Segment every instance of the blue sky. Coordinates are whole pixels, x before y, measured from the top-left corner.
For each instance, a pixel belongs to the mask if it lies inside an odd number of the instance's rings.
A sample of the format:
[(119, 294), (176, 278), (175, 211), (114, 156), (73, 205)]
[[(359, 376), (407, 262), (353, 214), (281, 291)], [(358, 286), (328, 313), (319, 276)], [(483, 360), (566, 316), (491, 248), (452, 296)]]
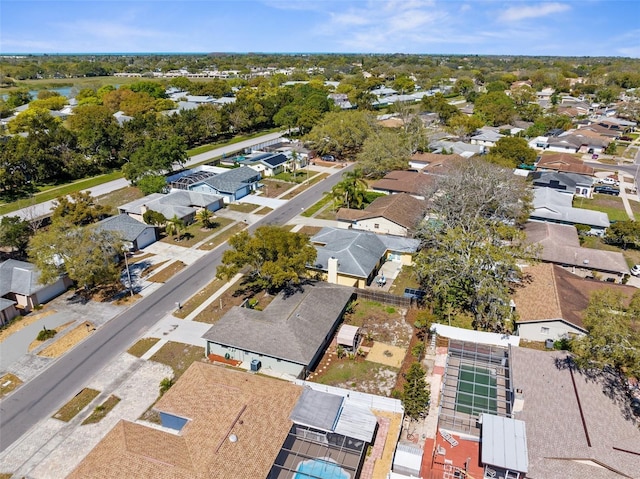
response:
[(605, 56), (640, 57), (640, 0), (527, 1), (515, 0), (469, 0), (465, 1), (431, 0), (182, 0), (128, 1), (79, 0), (65, 1), (0, 0), (0, 53), (175, 52), (315, 52), (550, 55)]

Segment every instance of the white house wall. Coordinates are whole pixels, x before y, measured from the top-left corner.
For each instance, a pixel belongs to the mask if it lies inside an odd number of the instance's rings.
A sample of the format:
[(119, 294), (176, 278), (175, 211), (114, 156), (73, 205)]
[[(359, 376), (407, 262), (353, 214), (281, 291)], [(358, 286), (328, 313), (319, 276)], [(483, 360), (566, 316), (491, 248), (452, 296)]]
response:
[(387, 234), (399, 236), (407, 236), (407, 229), (385, 218), (377, 217), (378, 218), (373, 218), (356, 221), (353, 227), (355, 229), (372, 232), (380, 234)]
[(207, 341), (207, 354), (214, 354), (225, 357), (228, 353), (231, 359), (238, 360), (248, 364), (254, 359), (261, 361), (263, 369), (267, 368), (277, 372), (287, 374), (292, 376), (298, 378), (304, 373), (304, 366), (298, 364), (264, 355), (259, 354), (244, 350), (221, 345), (213, 342)]
[(35, 296), (38, 303), (41, 304), (45, 303), (53, 299), (61, 294), (66, 290), (67, 286), (62, 278), (54, 283), (45, 287), (37, 292)]
[(138, 249), (142, 249), (156, 241), (156, 236), (154, 228), (146, 228), (136, 239)]
[(548, 339), (558, 340), (567, 335), (572, 334), (583, 335), (584, 333), (580, 330), (562, 321), (556, 320), (548, 320), (550, 321), (530, 322), (524, 322), (518, 323), (518, 335), (523, 339), (531, 341), (544, 341)]

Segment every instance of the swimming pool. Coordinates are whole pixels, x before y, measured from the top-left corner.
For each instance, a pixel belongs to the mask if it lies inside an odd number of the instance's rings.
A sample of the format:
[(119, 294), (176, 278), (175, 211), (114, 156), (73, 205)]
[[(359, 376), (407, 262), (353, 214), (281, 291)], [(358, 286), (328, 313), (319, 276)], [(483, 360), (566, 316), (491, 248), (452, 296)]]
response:
[(295, 479), (307, 479), (311, 478), (330, 479), (350, 479), (350, 474), (342, 469), (338, 464), (328, 459), (311, 459), (298, 464), (296, 471)]

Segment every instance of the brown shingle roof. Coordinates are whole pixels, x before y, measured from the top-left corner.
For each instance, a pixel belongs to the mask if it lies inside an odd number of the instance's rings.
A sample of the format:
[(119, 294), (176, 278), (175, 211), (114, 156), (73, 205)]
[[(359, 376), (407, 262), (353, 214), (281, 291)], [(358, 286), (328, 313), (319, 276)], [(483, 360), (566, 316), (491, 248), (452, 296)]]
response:
[(525, 229), (528, 243), (537, 244), (542, 247), (537, 256), (542, 261), (619, 274), (624, 274), (629, 272), (627, 264), (622, 253), (581, 247), (575, 226), (531, 221), (526, 224)]
[(377, 198), (363, 210), (357, 210), (340, 208), (336, 216), (338, 220), (354, 221), (379, 217), (387, 219), (411, 231), (415, 226), (423, 217), (425, 208), (425, 202), (405, 193), (388, 195)]
[[(266, 477), (292, 424), (289, 416), (301, 393), (302, 388), (289, 383), (197, 362), (188, 369), (179, 380), (158, 402), (155, 408), (162, 412), (189, 419), (181, 432), (176, 434), (121, 420), (90, 453), (71, 474), (71, 478), (112, 478), (116, 477), (157, 478), (207, 478)], [(234, 433), (238, 439), (234, 444), (227, 439)]]
[(594, 168), (584, 165), (582, 161), (571, 155), (564, 153), (543, 155), (536, 165), (538, 169), (545, 169), (565, 172), (569, 172), (583, 174), (593, 176), (595, 172)]
[(427, 175), (413, 171), (391, 171), (384, 178), (375, 182), (371, 185), (374, 190), (387, 191), (395, 193), (399, 193), (403, 192), (413, 195), (424, 195), (425, 190), (434, 182), (433, 176)]
[(630, 298), (636, 289), (629, 286), (584, 279), (556, 265), (543, 263), (523, 268), (525, 279), (513, 296), (519, 317), (518, 322), (527, 322), (551, 319), (562, 319), (580, 328), (585, 329), (582, 319), (584, 311), (587, 307), (591, 296), (594, 291), (605, 289), (610, 289), (618, 291)]

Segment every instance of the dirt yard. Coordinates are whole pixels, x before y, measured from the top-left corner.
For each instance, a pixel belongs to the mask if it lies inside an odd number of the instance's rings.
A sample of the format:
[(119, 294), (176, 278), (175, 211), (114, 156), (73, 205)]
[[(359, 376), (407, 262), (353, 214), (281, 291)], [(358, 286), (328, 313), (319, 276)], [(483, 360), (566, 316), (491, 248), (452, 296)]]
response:
[(338, 350), (335, 337), (317, 367), (310, 376), (309, 380), (320, 383), (378, 395), (391, 396), (393, 390), (396, 389), (400, 371), (406, 368), (404, 363), (411, 360), (409, 345), (415, 340), (413, 327), (407, 322), (405, 310), (371, 301), (358, 300), (344, 317), (344, 323), (362, 327), (363, 341), (359, 353), (351, 354), (345, 352), (344, 357), (338, 357)]

